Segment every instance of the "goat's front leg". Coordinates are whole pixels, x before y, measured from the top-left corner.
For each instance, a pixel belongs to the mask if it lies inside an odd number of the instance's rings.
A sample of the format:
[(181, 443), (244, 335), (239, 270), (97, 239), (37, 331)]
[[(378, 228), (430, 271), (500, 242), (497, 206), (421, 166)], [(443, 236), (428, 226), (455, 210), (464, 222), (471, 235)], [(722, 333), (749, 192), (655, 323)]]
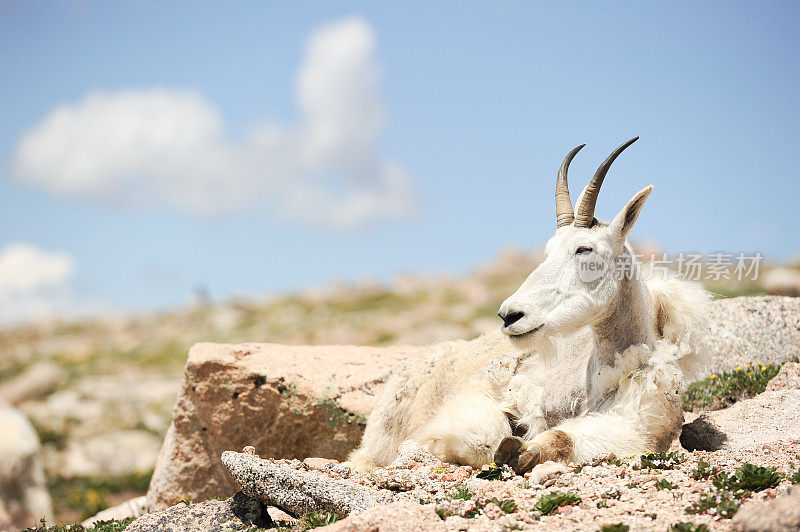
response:
[(515, 436), (511, 436), (502, 440), (494, 456), (494, 463), (499, 464), (508, 464), (518, 475), (529, 471), (535, 466), (546, 461), (567, 462), (573, 459), (574, 452), (574, 445), (572, 437), (567, 433), (561, 430), (548, 430), (537, 435), (533, 440), (527, 441)]

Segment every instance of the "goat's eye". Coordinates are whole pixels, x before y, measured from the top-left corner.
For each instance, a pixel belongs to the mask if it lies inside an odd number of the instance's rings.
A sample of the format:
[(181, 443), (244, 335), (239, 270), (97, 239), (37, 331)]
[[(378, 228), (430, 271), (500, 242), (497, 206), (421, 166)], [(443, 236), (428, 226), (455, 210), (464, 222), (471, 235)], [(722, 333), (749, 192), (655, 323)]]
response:
[(575, 253), (576, 255), (587, 254), (592, 252), (593, 250), (591, 247), (581, 246), (579, 247), (578, 247)]

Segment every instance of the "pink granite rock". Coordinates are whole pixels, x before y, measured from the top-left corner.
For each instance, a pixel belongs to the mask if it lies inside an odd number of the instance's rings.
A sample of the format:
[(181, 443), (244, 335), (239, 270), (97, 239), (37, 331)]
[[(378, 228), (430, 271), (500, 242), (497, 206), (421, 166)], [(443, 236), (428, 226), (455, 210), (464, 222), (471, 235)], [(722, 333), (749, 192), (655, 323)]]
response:
[(199, 343), (190, 350), (181, 389), (148, 492), (147, 501), (149, 510), (163, 509), (181, 500), (197, 501), (232, 495), (238, 488), (218, 459), (224, 450), (242, 450), (243, 446), (252, 445), (261, 457), (292, 458), (322, 457), (341, 460), (359, 443), (367, 413), (371, 410), (383, 384), (393, 370), (419, 349), (415, 347), (289, 346), (270, 344), (225, 344)]

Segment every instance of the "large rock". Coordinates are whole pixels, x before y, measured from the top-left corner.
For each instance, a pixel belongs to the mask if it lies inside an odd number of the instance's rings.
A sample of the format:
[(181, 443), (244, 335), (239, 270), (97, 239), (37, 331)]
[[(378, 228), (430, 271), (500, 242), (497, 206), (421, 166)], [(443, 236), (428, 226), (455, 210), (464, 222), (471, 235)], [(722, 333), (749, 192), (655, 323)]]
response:
[(763, 285), (768, 294), (794, 297), (800, 297), (800, 270), (793, 268), (780, 267), (771, 269), (764, 276)]
[(267, 508), (258, 501), (250, 498), (241, 493), (237, 493), (227, 500), (210, 500), (196, 504), (181, 503), (160, 511), (146, 514), (132, 522), (125, 530), (129, 532), (182, 532), (231, 531), (270, 528), (273, 524), (269, 515)]
[(737, 532), (795, 532), (800, 530), (800, 486), (792, 487), (788, 494), (782, 495), (770, 501), (751, 501), (744, 504), (733, 518), (732, 525), (733, 530)]
[(757, 362), (784, 362), (800, 355), (800, 298), (772, 296), (761, 296), (757, 297), (741, 297), (716, 300), (709, 309), (710, 329), (707, 342), (714, 356), (714, 371), (722, 371)]
[(40, 362), (32, 366), (23, 373), (0, 386), (0, 399), (12, 405), (17, 405), (28, 400), (38, 399), (47, 395), (54, 391), (59, 384), (66, 378), (66, 371), (55, 364), (48, 362)]
[(53, 518), (51, 501), (46, 485), (46, 481), (39, 454), (40, 444), (34, 429), (22, 413), (9, 405), (0, 402), (0, 530), (9, 529), (9, 522), (17, 529), (32, 525), (43, 517), (49, 520)]
[(729, 408), (705, 413), (693, 421), (683, 426), (680, 442), (685, 449), (692, 451), (698, 450), (713, 451), (721, 449), (747, 449), (770, 443), (800, 439), (800, 389), (785, 390), (767, 391), (753, 398), (737, 402)]
[(232, 495), (238, 488), (219, 460), (221, 452), (253, 445), (263, 457), (301, 458), (320, 456), (342, 460), (359, 443), (367, 413), (371, 410), (383, 383), (395, 367), (419, 349), (415, 347), (378, 348), (345, 346), (286, 346), (271, 344), (247, 344), (237, 345), (200, 343), (190, 350), (181, 390), (173, 412), (173, 420), (162, 447), (148, 494), (148, 506), (151, 510), (166, 508), (181, 500), (197, 501)]
[(49, 474), (59, 477), (75, 477), (120, 476), (133, 473), (144, 473), (150, 471), (159, 453), (161, 440), (158, 436), (144, 430), (121, 430), (87, 438), (71, 439), (63, 450), (48, 446), (43, 454), (44, 463)]

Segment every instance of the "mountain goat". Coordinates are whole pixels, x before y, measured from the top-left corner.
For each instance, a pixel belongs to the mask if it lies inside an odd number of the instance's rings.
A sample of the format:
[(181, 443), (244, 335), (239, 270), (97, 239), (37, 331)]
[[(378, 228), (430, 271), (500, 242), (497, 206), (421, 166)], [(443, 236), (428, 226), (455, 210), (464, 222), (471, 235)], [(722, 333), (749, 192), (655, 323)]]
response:
[(558, 172), (556, 187), (557, 231), (546, 245), (544, 260), (500, 307), (501, 331), (472, 340), (441, 343), (425, 349), (391, 378), (369, 418), (361, 446), (350, 455), (350, 463), (360, 471), (392, 462), (402, 441), (413, 439), (442, 460), (478, 467), (493, 461), (522, 473), (545, 461), (581, 461), (612, 453), (621, 456), (667, 449), (682, 426), (681, 394), (687, 381), (698, 378), (706, 365), (707, 351), (702, 344), (707, 293), (676, 280), (643, 280), (634, 254), (626, 239), (653, 188), (649, 186), (636, 193), (610, 223), (601, 223), (593, 216), (598, 193), (611, 164), (637, 137), (621, 145), (603, 162), (573, 209), (566, 181), (569, 164), (583, 145), (570, 151)]

